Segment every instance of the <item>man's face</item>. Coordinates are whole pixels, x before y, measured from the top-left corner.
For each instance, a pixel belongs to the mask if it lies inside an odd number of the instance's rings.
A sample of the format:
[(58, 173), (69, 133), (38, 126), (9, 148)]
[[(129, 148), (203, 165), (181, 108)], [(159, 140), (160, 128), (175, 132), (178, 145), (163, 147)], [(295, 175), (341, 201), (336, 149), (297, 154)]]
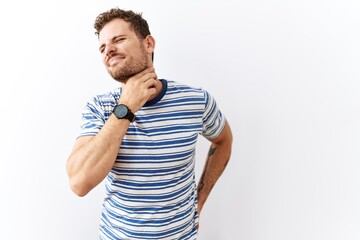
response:
[(111, 76), (118, 81), (124, 83), (132, 76), (140, 72), (152, 64), (144, 44), (144, 40), (140, 40), (130, 26), (130, 24), (121, 19), (114, 19), (108, 23), (107, 23), (99, 33), (99, 47), (104, 65)]

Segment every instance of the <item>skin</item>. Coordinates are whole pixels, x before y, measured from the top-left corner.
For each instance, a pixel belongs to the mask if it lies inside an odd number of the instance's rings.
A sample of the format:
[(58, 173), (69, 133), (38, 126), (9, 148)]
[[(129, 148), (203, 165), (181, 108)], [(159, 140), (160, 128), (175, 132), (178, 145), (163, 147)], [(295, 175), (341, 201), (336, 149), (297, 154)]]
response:
[[(105, 25), (99, 34), (99, 50), (101, 54), (102, 60), (109, 74), (122, 85), (122, 93), (118, 102), (126, 105), (134, 114), (148, 101), (153, 99), (158, 96), (162, 89), (162, 84), (157, 78), (151, 59), (151, 55), (154, 50), (155, 45), (155, 41), (153, 37), (149, 35), (144, 39), (140, 39), (131, 28), (130, 24), (120, 19), (114, 19)], [(79, 137), (75, 143), (66, 165), (70, 186), (73, 192), (79, 196), (84, 196), (100, 183), (107, 176), (115, 162), (120, 146), (129, 126), (130, 122), (126, 119), (118, 119), (112, 114), (96, 136), (87, 136)], [(209, 152), (202, 176), (198, 185), (198, 212), (200, 213), (213, 187), (225, 168), (229, 160), (231, 151), (232, 139), (231, 131), (227, 121), (224, 130), (214, 139), (210, 140), (211, 144)]]
[(226, 167), (230, 158), (231, 153), (232, 139), (232, 134), (231, 129), (227, 121), (223, 130), (218, 137), (211, 140), (211, 144), (203, 171), (203, 172), (198, 184), (198, 211), (200, 216), (203, 207), (212, 189)]

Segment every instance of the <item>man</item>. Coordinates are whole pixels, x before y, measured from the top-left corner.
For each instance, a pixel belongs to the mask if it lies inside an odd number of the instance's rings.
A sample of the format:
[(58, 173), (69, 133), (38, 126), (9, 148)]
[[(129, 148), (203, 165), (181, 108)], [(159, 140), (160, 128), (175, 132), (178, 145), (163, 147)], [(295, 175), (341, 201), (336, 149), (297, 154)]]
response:
[[(215, 183), (222, 173), (230, 157), (232, 138), (230, 127), (219, 110), (213, 97), (203, 89), (190, 87), (170, 80), (158, 79), (152, 64), (155, 41), (151, 35), (146, 21), (140, 14), (115, 8), (101, 14), (97, 17), (94, 25), (99, 42), (99, 49), (104, 65), (111, 76), (122, 84), (116, 90), (96, 96), (87, 103), (82, 115), (81, 132), (67, 161), (67, 171), (71, 188), (78, 196), (83, 196), (105, 179), (106, 192), (100, 224), (100, 239), (196, 239), (199, 215), (206, 200)], [(196, 141), (199, 133), (210, 140), (211, 144), (205, 167), (197, 188), (196, 188), (194, 168), (195, 161), (194, 157)]]

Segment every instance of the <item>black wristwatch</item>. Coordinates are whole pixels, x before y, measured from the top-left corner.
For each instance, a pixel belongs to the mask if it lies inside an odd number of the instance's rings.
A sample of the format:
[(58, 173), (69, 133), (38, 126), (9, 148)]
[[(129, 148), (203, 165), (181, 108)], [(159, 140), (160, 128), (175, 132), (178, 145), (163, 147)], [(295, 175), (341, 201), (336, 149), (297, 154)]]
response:
[(123, 104), (119, 104), (115, 106), (113, 110), (114, 115), (119, 119), (127, 119), (131, 122), (134, 122), (135, 118), (135, 116), (127, 106)]

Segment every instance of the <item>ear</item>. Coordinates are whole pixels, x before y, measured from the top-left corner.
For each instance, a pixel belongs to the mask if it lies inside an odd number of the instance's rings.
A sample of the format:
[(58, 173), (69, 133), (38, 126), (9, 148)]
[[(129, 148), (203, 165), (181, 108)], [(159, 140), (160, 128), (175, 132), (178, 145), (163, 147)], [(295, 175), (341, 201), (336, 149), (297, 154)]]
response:
[(155, 44), (155, 39), (150, 35), (148, 35), (144, 40), (145, 48), (148, 54), (152, 54), (154, 52)]

